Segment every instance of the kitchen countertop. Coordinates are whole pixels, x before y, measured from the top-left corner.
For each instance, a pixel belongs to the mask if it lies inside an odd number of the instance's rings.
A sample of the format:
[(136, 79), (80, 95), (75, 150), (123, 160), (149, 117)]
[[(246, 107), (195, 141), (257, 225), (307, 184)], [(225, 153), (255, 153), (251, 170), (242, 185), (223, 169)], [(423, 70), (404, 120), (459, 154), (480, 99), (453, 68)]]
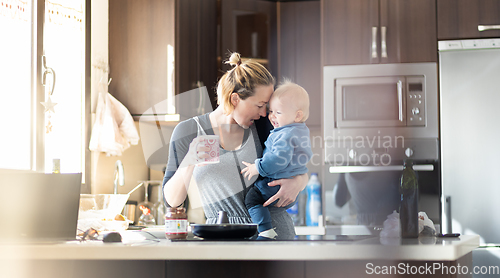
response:
[[(350, 241), (171, 241), (154, 237), (151, 233), (126, 231), (123, 235), (123, 243), (104, 243), (100, 241), (93, 241), (40, 244), (14, 244), (4, 243), (0, 244), (0, 260), (18, 259), (35, 260), (258, 260), (298, 260), (302, 261), (321, 260), (404, 260), (427, 261), (454, 261), (467, 254), (479, 246), (479, 236), (463, 235), (458, 238), (421, 237), (417, 239), (408, 239), (404, 240), (374, 237)], [(276, 256), (276, 250), (280, 250), (279, 256)]]

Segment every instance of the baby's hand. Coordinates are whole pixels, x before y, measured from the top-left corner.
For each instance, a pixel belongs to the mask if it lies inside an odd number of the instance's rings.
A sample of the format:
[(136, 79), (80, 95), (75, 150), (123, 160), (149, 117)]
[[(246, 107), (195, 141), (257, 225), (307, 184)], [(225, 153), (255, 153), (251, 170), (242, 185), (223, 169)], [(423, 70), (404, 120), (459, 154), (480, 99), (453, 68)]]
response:
[(260, 174), (259, 173), (257, 169), (255, 164), (253, 164), (242, 161), (242, 162), (246, 167), (241, 172), (242, 175), (243, 173), (246, 178), (247, 176), (249, 181), (253, 176)]

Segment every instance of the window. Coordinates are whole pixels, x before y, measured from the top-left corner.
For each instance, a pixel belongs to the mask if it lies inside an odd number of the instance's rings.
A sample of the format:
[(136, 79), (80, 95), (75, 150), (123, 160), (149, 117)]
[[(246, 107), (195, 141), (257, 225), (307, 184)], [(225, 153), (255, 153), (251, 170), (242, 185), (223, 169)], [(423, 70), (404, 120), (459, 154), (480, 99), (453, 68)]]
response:
[(0, 45), (0, 107), (1, 131), (0, 142), (0, 168), (19, 169), (31, 169), (32, 121), (32, 112), (31, 63), (31, 2), (23, 3), (19, 1), (1, 1), (0, 6), (0, 37), (2, 41)]
[[(60, 172), (85, 172), (85, 142), (85, 74), (85, 0), (55, 0), (47, 1), (39, 0), (41, 4), (27, 0), (3, 0), (0, 7), (0, 36), (5, 43), (0, 44), (0, 98), (0, 116), (4, 131), (0, 137), (0, 168), (32, 170), (51, 172), (54, 159), (60, 159)], [(43, 25), (43, 36), (38, 35), (41, 27)], [(43, 13), (33, 7), (42, 7)]]

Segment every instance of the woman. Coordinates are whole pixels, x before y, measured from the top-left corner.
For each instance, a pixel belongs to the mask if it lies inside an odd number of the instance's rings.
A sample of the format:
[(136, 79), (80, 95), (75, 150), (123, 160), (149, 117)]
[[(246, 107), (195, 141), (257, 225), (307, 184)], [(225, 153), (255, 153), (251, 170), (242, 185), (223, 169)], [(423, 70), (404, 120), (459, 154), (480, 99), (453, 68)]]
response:
[[(228, 62), (234, 67), (224, 74), (218, 83), (217, 92), (219, 106), (213, 112), (181, 122), (175, 127), (169, 148), (169, 158), (163, 184), (164, 196), (168, 206), (175, 207), (180, 206), (184, 201), (187, 195), (187, 189), (193, 176), (199, 190), (208, 224), (216, 223), (218, 211), (227, 211), (229, 223), (251, 223), (251, 219), (245, 206), (244, 199), (249, 187), (254, 183), (256, 177), (249, 181), (241, 176), (241, 169), (245, 167), (241, 161), (253, 161), (262, 155), (261, 137), (267, 137), (267, 132), (258, 133), (254, 123), (262, 117), (266, 117), (266, 107), (273, 92), (274, 84), (274, 78), (261, 64), (251, 61), (242, 62), (239, 53), (233, 53)], [(289, 239), (295, 236), (293, 224), (291, 218), (286, 211), (286, 207), (294, 201), (298, 194), (307, 185), (307, 173), (293, 178), (274, 181), (271, 186), (281, 185), (281, 189), (263, 205), (267, 206), (278, 199), (277, 204), (270, 209), (273, 225), (279, 235), (278, 239)], [(197, 135), (220, 135), (220, 163), (197, 166), (197, 160), (207, 157), (206, 147), (197, 147), (199, 139)]]

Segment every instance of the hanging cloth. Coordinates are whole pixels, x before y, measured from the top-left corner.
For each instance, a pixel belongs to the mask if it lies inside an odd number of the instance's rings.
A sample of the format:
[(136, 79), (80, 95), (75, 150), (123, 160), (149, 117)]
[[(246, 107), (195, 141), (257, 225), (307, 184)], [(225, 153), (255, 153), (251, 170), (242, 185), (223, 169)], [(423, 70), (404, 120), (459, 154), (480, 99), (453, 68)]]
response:
[(99, 93), (96, 111), (96, 117), (91, 136), (89, 147), (90, 151), (104, 152), (108, 156), (121, 156), (124, 151), (132, 145), (137, 145), (140, 139), (133, 119), (127, 108), (110, 94), (108, 92), (104, 93)]

